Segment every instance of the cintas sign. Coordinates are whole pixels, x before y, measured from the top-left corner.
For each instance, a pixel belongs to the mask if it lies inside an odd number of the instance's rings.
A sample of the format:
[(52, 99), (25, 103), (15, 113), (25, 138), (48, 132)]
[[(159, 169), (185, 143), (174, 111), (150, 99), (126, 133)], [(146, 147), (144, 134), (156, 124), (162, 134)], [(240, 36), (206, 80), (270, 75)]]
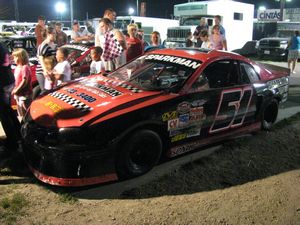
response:
[(280, 9), (270, 9), (266, 10), (258, 10), (257, 13), (257, 19), (261, 21), (279, 21), (280, 19)]

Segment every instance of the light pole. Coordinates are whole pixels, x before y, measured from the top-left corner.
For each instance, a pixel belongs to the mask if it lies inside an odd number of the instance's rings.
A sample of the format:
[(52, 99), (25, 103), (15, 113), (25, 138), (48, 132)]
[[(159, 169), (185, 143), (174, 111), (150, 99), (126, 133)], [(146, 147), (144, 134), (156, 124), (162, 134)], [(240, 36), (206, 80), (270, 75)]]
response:
[(55, 8), (56, 12), (60, 14), (60, 19), (62, 22), (62, 15), (66, 10), (66, 6), (64, 2), (58, 2), (55, 4)]
[(283, 21), (284, 17), (283, 16), (285, 5), (286, 2), (290, 2), (293, 0), (277, 0), (275, 1), (280, 1), (280, 21)]
[(138, 17), (139, 15), (139, 1), (137, 0), (136, 3), (137, 7), (136, 8), (136, 13)]
[(283, 13), (285, 5), (285, 0), (280, 0), (280, 21), (283, 21)]
[(73, 8), (73, 0), (70, 0), (70, 13), (71, 21), (70, 21), (72, 25), (74, 19)]

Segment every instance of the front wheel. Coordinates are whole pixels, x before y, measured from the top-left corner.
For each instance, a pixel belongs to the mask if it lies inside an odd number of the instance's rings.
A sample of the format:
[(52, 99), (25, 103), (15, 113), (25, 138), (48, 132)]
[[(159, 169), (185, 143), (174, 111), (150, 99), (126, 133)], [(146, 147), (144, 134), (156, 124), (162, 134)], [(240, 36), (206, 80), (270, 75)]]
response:
[(276, 99), (272, 99), (272, 101), (267, 104), (264, 108), (262, 112), (262, 119), (261, 117), (262, 129), (265, 130), (270, 130), (275, 122), (277, 118), (278, 112), (278, 102)]
[(116, 168), (118, 176), (121, 180), (139, 176), (144, 174), (152, 169), (156, 165), (159, 160), (161, 156), (162, 148), (162, 143), (161, 139), (157, 133), (151, 130), (138, 130), (131, 135), (128, 139), (119, 146), (122, 149), (118, 149), (117, 157), (116, 162)]

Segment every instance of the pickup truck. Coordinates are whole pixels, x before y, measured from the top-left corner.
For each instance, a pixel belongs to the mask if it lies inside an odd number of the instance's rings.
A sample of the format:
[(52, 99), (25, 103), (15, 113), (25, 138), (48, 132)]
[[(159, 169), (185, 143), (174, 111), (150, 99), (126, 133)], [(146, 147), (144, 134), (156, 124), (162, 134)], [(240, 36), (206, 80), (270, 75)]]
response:
[(270, 57), (274, 57), (279, 58), (283, 60), (286, 60), (288, 55), (288, 43), (291, 38), (294, 34), (294, 30), (278, 30), (277, 32), (269, 37), (263, 38), (259, 40), (256, 44), (257, 53), (259, 58), (263, 58), (268, 56)]

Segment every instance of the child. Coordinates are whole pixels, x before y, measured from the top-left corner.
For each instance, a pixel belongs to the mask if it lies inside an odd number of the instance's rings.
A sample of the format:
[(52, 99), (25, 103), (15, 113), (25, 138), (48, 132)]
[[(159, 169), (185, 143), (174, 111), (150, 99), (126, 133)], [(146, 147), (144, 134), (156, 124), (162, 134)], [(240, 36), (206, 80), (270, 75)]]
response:
[(12, 54), (15, 62), (17, 66), (16, 67), (14, 72), (15, 80), (15, 86), (12, 92), (16, 100), (17, 106), (17, 110), (19, 117), (23, 118), (31, 102), (32, 87), (31, 84), (31, 71), (29, 65), (28, 66), (29, 60), (28, 55), (26, 51), (26, 50), (19, 48), (21, 49), (16, 49)]
[(105, 73), (105, 68), (103, 62), (101, 61), (101, 57), (103, 52), (102, 48), (98, 46), (96, 46), (96, 47), (92, 49), (90, 53), (92, 60), (92, 62), (90, 66), (90, 74), (94, 74)]
[(63, 83), (71, 80), (71, 76), (72, 70), (71, 72), (71, 67), (68, 61), (67, 62), (68, 50), (65, 48), (58, 48), (57, 52), (56, 53), (56, 59), (58, 63), (56, 65), (53, 70), (54, 82), (57, 86)]
[(193, 36), (191, 31), (190, 30), (187, 34), (186, 41), (186, 47), (194, 47), (194, 44), (192, 40)]
[(55, 84), (55, 79), (52, 73), (52, 72), (53, 69), (56, 63), (56, 61), (54, 57), (52, 56), (47, 56), (49, 57), (44, 57), (43, 62), (44, 62), (45, 68), (47, 71), (51, 71), (51, 72), (47, 72), (47, 74), (45, 76), (44, 89), (46, 90), (50, 90), (54, 88)]
[(212, 48), (211, 42), (209, 41), (208, 32), (207, 30), (202, 30), (200, 33), (200, 38), (202, 42), (201, 48), (210, 49)]

